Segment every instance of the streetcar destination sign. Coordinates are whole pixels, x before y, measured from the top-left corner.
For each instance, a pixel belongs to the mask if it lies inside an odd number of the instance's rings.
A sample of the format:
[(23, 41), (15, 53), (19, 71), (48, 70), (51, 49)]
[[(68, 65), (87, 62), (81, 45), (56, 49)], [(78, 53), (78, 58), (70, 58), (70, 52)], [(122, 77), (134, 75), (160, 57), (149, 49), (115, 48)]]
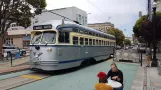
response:
[(52, 25), (50, 24), (48, 25), (43, 25), (33, 26), (33, 30), (39, 30), (48, 29), (52, 29)]

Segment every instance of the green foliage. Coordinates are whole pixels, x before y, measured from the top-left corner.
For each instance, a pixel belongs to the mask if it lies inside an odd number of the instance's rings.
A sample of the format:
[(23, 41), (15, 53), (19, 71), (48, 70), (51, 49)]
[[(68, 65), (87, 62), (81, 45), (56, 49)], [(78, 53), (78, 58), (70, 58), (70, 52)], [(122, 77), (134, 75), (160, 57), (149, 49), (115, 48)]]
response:
[(131, 45), (131, 41), (129, 39), (125, 39), (124, 42), (125, 45)]
[[(152, 22), (148, 20), (148, 16), (147, 15), (140, 17), (136, 22), (136, 23), (133, 28), (133, 31), (136, 37), (140, 37), (140, 36), (147, 42), (151, 43), (152, 42), (153, 32), (153, 23)], [(161, 38), (161, 34), (160, 36), (161, 30), (161, 12), (157, 12), (156, 15), (156, 39), (158, 42)]]
[(4, 33), (6, 33), (6, 32), (10, 26), (11, 23), (16, 23), (20, 26), (22, 26), (26, 28), (29, 26), (30, 26), (31, 22), (30, 20), (32, 19), (30, 19), (32, 16), (31, 9), (41, 8), (45, 8), (46, 6), (46, 0), (0, 0), (0, 9), (1, 7), (0, 14), (0, 30), (1, 34), (0, 36), (3, 37), (4, 37)]
[(108, 32), (107, 30), (108, 34), (110, 34), (116, 37), (116, 44), (118, 45), (122, 45), (125, 38), (125, 37), (122, 31), (116, 28), (110, 28), (109, 30), (108, 28)]

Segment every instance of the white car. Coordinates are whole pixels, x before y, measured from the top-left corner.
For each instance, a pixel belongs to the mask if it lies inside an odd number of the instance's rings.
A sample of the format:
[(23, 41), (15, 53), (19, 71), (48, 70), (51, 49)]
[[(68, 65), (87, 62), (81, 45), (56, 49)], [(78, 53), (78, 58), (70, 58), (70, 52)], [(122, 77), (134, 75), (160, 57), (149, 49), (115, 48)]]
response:
[(133, 47), (132, 50), (137, 50), (137, 47)]
[(15, 54), (20, 52), (20, 55), (22, 55), (26, 54), (26, 50), (17, 48), (18, 47), (10, 46), (3, 46), (3, 57), (6, 57), (8, 53), (10, 53)]

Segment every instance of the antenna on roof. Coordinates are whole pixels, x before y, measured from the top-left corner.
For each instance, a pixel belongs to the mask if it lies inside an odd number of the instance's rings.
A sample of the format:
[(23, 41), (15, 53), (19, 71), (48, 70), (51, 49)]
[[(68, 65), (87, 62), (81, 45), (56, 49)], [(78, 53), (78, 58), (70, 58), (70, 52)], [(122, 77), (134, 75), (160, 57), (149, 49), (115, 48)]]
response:
[(73, 22), (75, 22), (77, 24), (82, 25), (77, 21), (73, 20)]
[(64, 17), (62, 20), (62, 26), (64, 26)]

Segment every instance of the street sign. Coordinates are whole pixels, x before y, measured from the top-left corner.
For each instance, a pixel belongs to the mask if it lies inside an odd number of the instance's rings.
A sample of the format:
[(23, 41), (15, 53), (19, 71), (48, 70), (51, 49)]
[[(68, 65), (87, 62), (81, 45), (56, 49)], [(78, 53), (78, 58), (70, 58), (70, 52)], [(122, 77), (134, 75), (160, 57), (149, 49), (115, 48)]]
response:
[(39, 30), (48, 29), (52, 29), (52, 25), (50, 24), (46, 25), (43, 25), (33, 26), (33, 30)]

